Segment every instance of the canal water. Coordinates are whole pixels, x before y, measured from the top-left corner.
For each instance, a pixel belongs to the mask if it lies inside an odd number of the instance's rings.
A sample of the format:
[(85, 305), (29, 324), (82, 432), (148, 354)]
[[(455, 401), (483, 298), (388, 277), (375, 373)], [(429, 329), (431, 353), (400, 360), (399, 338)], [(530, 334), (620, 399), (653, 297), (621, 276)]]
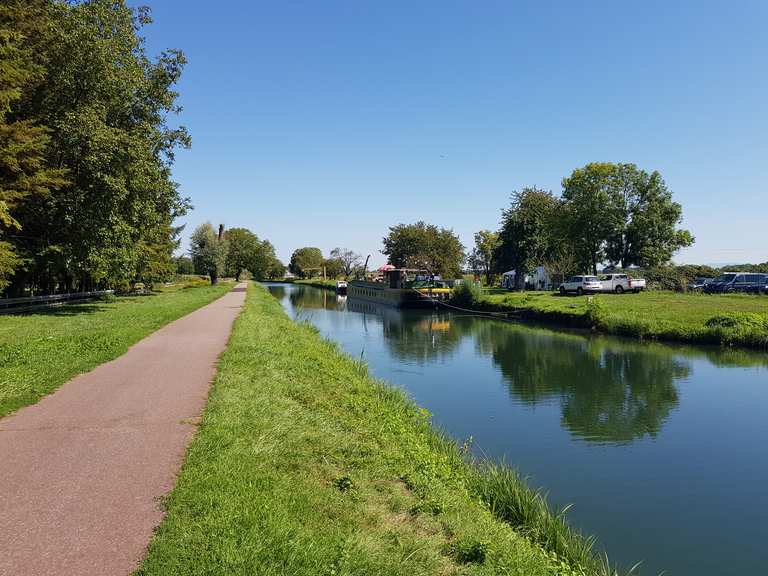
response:
[(587, 533), (596, 535), (614, 560), (626, 566), (643, 559), (641, 575), (711, 576), (768, 574), (768, 355), (752, 352), (643, 343), (508, 322), (443, 311), (404, 311), (338, 296), (327, 290), (291, 285), (267, 285), (291, 316), (310, 322), (352, 356), (366, 359), (372, 374), (404, 389), (417, 403), (430, 411), (436, 424), (461, 443), (471, 437), (474, 450), (517, 467), (534, 485), (544, 487), (556, 505), (573, 504), (569, 521)]

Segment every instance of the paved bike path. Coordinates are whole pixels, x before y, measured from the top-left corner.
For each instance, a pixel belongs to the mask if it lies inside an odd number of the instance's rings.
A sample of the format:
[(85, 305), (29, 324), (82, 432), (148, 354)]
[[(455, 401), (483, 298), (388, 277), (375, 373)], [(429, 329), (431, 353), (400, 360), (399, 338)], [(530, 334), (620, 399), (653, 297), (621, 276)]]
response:
[(153, 532), (163, 516), (159, 499), (171, 490), (205, 404), (219, 354), (225, 349), (234, 322), (245, 300), (245, 284), (241, 284), (221, 298), (169, 324), (132, 346), (124, 355), (66, 383), (54, 393), (0, 421), (0, 576), (62, 575), (127, 575), (138, 566)]

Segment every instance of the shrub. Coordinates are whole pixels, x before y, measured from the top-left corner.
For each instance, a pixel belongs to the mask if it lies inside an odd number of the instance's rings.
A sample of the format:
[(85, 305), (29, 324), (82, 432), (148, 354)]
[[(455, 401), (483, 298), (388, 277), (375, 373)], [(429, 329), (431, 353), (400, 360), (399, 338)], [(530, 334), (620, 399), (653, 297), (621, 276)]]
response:
[(768, 330), (768, 315), (754, 313), (736, 312), (726, 313), (716, 315), (708, 319), (704, 324), (709, 328), (731, 329), (752, 330)]
[(457, 306), (466, 307), (471, 307), (478, 304), (482, 297), (482, 289), (476, 284), (472, 282), (465, 282), (455, 287), (453, 293), (451, 300), (451, 303)]

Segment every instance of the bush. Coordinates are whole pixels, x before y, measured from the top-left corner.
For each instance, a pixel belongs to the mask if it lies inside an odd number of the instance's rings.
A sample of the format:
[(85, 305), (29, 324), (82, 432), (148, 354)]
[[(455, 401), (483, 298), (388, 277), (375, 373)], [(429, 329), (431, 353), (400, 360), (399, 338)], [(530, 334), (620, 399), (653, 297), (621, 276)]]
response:
[(472, 282), (465, 282), (455, 287), (452, 295), (451, 302), (454, 305), (464, 307), (471, 307), (478, 304), (482, 297), (482, 289), (476, 284)]
[(731, 329), (750, 330), (768, 330), (768, 315), (755, 313), (737, 312), (725, 313), (716, 315), (708, 319), (704, 324), (709, 328)]

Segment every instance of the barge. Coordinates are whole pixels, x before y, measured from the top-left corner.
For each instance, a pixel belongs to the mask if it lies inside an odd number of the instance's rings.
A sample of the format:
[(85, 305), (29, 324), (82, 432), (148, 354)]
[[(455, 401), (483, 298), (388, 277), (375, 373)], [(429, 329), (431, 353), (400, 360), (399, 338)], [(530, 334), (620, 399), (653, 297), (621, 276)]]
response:
[(382, 278), (371, 281), (367, 280), (354, 280), (348, 283), (347, 293), (350, 298), (370, 301), (401, 308), (433, 307), (441, 302), (449, 300), (452, 290), (442, 282), (429, 278), (423, 270), (388, 268), (384, 270)]

